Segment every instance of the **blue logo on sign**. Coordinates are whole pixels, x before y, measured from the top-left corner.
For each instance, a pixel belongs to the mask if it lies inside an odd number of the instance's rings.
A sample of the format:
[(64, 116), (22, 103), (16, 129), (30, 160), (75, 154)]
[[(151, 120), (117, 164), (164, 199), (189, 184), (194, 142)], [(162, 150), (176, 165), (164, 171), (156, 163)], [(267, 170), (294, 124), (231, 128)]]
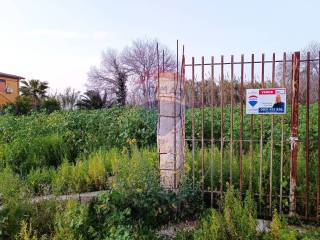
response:
[(248, 101), (251, 106), (253, 107), (257, 104), (258, 100), (258, 97), (254, 95), (251, 95), (251, 97), (250, 95), (248, 99), (250, 100)]

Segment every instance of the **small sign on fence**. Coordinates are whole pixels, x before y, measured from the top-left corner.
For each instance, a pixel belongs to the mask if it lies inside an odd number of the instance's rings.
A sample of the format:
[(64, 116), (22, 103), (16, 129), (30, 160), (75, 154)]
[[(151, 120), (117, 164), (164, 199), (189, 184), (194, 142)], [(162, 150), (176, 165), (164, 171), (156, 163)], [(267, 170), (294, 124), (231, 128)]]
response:
[(286, 112), (286, 89), (284, 88), (270, 88), (268, 89), (246, 89), (246, 114), (285, 114)]

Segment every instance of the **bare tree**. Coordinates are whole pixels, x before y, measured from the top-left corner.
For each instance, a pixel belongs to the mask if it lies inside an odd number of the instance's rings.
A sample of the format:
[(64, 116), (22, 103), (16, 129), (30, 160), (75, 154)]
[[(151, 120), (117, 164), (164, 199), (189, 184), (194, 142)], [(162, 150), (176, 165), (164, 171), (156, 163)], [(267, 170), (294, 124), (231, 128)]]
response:
[[(124, 66), (127, 71), (130, 75), (131, 80), (135, 87), (132, 93), (136, 95), (143, 95), (141, 96), (134, 96), (130, 98), (137, 100), (140, 99), (149, 107), (152, 107), (155, 101), (156, 91), (156, 79), (158, 67), (158, 58), (156, 46), (157, 46), (157, 39), (145, 39), (143, 40), (139, 39), (134, 41), (133, 41), (131, 46), (125, 48), (121, 55), (121, 59)], [(159, 45), (159, 58), (161, 70), (167, 71), (171, 71), (175, 70), (176, 63), (173, 55), (165, 45)]]
[(117, 103), (121, 105), (125, 105), (126, 101), (127, 90), (126, 86), (127, 78), (127, 71), (123, 66), (121, 62), (120, 56), (116, 50), (112, 49), (108, 49), (108, 50), (102, 53), (102, 59), (101, 63), (99, 67), (91, 67), (90, 71), (88, 74), (88, 78), (89, 82), (87, 85), (88, 89), (92, 89), (96, 91), (105, 91), (111, 100), (116, 99)]
[[(317, 101), (318, 92), (319, 86), (318, 82), (319, 70), (318, 61), (310, 61), (310, 103), (313, 103)], [(307, 65), (306, 61), (302, 61), (301, 60), (300, 67), (300, 73), (299, 96), (299, 101), (303, 104), (306, 100), (306, 91), (307, 83), (306, 85), (307, 77)], [(301, 54), (300, 59), (302, 60), (306, 60), (308, 52), (310, 52), (310, 60), (319, 59), (320, 43), (318, 42), (312, 42), (300, 51)], [(288, 99), (291, 99), (291, 93), (292, 71), (292, 66), (291, 62), (286, 64), (286, 86), (288, 95)], [(278, 79), (282, 79), (283, 69), (283, 63), (279, 63), (277, 66), (277, 73)], [(292, 53), (287, 53), (287, 60), (291, 60)]]

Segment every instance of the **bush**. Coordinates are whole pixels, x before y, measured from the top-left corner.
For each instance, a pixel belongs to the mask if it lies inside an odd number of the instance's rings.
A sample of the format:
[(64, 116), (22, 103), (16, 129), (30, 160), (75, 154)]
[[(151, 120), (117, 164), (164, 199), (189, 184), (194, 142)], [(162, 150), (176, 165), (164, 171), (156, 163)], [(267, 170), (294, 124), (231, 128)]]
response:
[(1, 192), (0, 201), (1, 205), (0, 214), (0, 239), (6, 239), (14, 236), (17, 232), (19, 228), (19, 223), (25, 216), (29, 214), (29, 206), (27, 203), (28, 197), (25, 193), (25, 188), (23, 184), (20, 180), (10, 169), (7, 168), (0, 171), (0, 194)]
[(17, 115), (24, 115), (29, 114), (32, 110), (33, 107), (32, 100), (30, 97), (24, 96), (18, 96), (14, 105), (14, 113)]
[(48, 200), (41, 202), (37, 203), (33, 203), (30, 207), (29, 214), (26, 218), (34, 229), (37, 231), (37, 236), (42, 238), (41, 239), (45, 237), (50, 237), (54, 231), (54, 229), (55, 217), (60, 205), (64, 203), (61, 203), (57, 202), (54, 200)]
[(10, 167), (16, 172), (21, 174), (22, 176), (26, 176), (31, 170), (43, 167), (57, 167), (62, 163), (63, 159), (68, 158), (69, 154), (68, 149), (63, 139), (60, 135), (55, 134), (53, 135), (49, 135), (42, 137), (35, 137), (31, 139), (25, 138), (20, 138), (13, 141), (7, 145), (5, 149), (4, 156), (5, 160)]
[(108, 188), (108, 174), (106, 164), (106, 154), (103, 150), (92, 154), (88, 156), (88, 159), (83, 160), (79, 160), (74, 164), (70, 163), (66, 161), (59, 167), (54, 177), (53, 184), (53, 192), (58, 195), (61, 194), (78, 193), (92, 191), (102, 190)]
[(20, 231), (19, 232), (15, 238), (17, 240), (38, 240), (36, 231), (33, 230), (32, 225), (27, 223), (27, 222), (23, 220), (21, 223)]
[(201, 228), (197, 231), (195, 232), (194, 237), (195, 240), (218, 240), (227, 239), (226, 235), (226, 231), (223, 217), (216, 210), (212, 209), (211, 209), (203, 221), (202, 219)]
[(35, 196), (48, 195), (52, 192), (52, 184), (54, 176), (54, 169), (40, 168), (39, 169), (31, 170), (31, 171), (27, 176), (25, 181), (28, 188), (28, 190), (31, 194)]
[(265, 240), (269, 240), (267, 239), (274, 240), (294, 240), (298, 239), (298, 232), (292, 229), (289, 229), (285, 220), (280, 218), (277, 212), (277, 210), (274, 210), (271, 224), (270, 225), (270, 233), (264, 235), (263, 238)]
[(8, 104), (0, 105), (0, 115), (11, 114), (15, 114), (15, 107), (14, 103), (6, 103)]
[(48, 239), (52, 239), (52, 234), (53, 236), (54, 230), (55, 216), (58, 209), (59, 204), (53, 200), (48, 200), (50, 201), (46, 201), (38, 203), (33, 203), (30, 207), (28, 214), (24, 217), (20, 223), (20, 228), (19, 232), (16, 237), (16, 239), (22, 239), (20, 240), (31, 239), (39, 239), (43, 240)]
[(74, 201), (69, 201), (65, 204), (60, 206), (57, 212), (55, 217), (54, 230), (54, 235), (53, 240), (67, 240), (88, 239), (84, 237), (88, 234), (88, 228), (87, 219), (88, 209), (86, 205), (82, 205)]
[(207, 239), (228, 239), (232, 240), (241, 239), (256, 239), (257, 235), (256, 226), (256, 213), (251, 196), (247, 194), (246, 200), (242, 203), (239, 196), (234, 191), (233, 187), (229, 187), (224, 197), (223, 204), (223, 213), (221, 214), (214, 210), (210, 210), (208, 215), (202, 222), (200, 229), (195, 232), (194, 238), (206, 240)]
[(41, 109), (45, 110), (45, 112), (49, 114), (53, 112), (61, 109), (60, 103), (57, 99), (53, 98), (48, 98), (50, 99), (46, 99), (42, 104)]
[[(79, 192), (79, 189), (77, 189), (77, 183), (82, 182), (86, 182), (86, 181), (83, 177), (85, 176), (78, 170), (85, 172), (85, 170), (79, 169), (75, 170), (76, 168), (74, 165), (66, 161), (62, 163), (62, 164), (57, 171), (54, 177), (53, 184), (53, 190), (54, 194), (58, 195), (67, 194), (78, 192)], [(76, 175), (81, 178), (75, 178)], [(83, 164), (81, 162), (78, 166)], [(86, 185), (82, 187), (84, 187), (87, 185), (85, 184)]]

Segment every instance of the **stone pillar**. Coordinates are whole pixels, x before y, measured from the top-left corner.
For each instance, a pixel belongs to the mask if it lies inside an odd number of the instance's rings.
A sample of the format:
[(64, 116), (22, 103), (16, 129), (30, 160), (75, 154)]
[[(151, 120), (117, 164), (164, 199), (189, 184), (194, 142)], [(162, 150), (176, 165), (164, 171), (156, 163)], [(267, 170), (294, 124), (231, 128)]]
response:
[(160, 180), (163, 187), (174, 191), (178, 191), (182, 171), (184, 162), (184, 133), (183, 129), (184, 113), (183, 95), (182, 92), (183, 86), (180, 80), (176, 80), (176, 74), (170, 72), (160, 73), (158, 98), (159, 102), (159, 113), (157, 131), (157, 144), (160, 161)]

